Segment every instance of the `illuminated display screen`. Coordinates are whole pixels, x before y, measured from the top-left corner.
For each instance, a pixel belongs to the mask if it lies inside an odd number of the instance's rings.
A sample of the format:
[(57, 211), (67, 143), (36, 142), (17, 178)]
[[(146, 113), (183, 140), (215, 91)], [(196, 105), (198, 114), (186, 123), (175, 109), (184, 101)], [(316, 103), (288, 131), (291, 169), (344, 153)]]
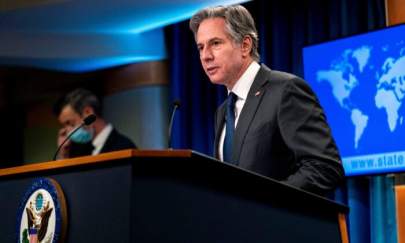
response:
[(324, 109), (342, 157), (344, 169), (347, 176), (387, 173), (405, 171), (405, 124), (404, 117), (405, 111), (405, 24), (393, 27), (306, 47), (303, 49), (304, 69), (305, 78), (310, 84), (317, 95)]

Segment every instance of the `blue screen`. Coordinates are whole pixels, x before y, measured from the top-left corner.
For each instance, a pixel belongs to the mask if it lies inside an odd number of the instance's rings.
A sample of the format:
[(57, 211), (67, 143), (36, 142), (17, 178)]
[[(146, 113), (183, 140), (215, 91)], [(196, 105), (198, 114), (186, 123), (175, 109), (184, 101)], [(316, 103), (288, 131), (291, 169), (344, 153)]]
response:
[(380, 30), (303, 48), (304, 70), (305, 78), (317, 95), (325, 112), (334, 137), (341, 154), (346, 176), (386, 173), (405, 171), (405, 122), (404, 118), (405, 104), (405, 24)]

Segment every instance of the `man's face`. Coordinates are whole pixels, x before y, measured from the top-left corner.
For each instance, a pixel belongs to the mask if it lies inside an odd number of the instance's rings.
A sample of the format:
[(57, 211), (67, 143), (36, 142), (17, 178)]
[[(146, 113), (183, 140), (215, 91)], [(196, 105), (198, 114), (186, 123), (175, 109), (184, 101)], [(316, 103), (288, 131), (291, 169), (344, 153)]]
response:
[(79, 113), (77, 113), (70, 105), (66, 105), (68, 106), (63, 107), (59, 115), (58, 119), (60, 123), (66, 131), (67, 132), (69, 132), (78, 126), (82, 123), (82, 118)]
[(196, 41), (200, 55), (200, 59), (204, 70), (212, 83), (224, 85), (230, 90), (246, 69), (250, 62), (248, 53), (242, 48), (242, 44), (238, 44), (234, 42), (226, 31), (225, 19), (217, 17), (203, 20), (200, 24), (196, 36)]

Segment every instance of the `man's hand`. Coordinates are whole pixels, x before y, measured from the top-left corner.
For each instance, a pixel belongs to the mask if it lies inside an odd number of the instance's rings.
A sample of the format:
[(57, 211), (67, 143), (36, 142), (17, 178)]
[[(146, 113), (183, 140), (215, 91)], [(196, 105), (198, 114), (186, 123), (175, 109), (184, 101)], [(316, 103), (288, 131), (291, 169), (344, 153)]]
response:
[[(59, 152), (58, 159), (65, 159), (70, 157), (69, 154), (71, 142), (68, 139), (62, 147)], [(69, 129), (65, 127), (66, 128), (61, 128), (58, 133), (57, 144), (58, 147), (64, 142), (68, 135), (70, 131)]]

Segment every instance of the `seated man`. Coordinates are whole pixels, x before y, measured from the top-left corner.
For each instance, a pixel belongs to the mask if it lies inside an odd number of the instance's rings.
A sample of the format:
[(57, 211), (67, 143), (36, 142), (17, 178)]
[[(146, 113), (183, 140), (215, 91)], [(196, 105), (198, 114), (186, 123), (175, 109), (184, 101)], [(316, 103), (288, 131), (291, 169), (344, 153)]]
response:
[(128, 138), (120, 133), (110, 124), (103, 119), (101, 115), (101, 106), (97, 97), (90, 91), (83, 89), (76, 89), (65, 96), (55, 107), (55, 113), (63, 127), (59, 130), (57, 142), (59, 147), (73, 129), (83, 123), (83, 119), (92, 114), (96, 114), (96, 119), (92, 124), (83, 127), (76, 131), (64, 145), (59, 152), (58, 159), (71, 158), (80, 156), (91, 155), (125, 149), (136, 148), (135, 144)]

